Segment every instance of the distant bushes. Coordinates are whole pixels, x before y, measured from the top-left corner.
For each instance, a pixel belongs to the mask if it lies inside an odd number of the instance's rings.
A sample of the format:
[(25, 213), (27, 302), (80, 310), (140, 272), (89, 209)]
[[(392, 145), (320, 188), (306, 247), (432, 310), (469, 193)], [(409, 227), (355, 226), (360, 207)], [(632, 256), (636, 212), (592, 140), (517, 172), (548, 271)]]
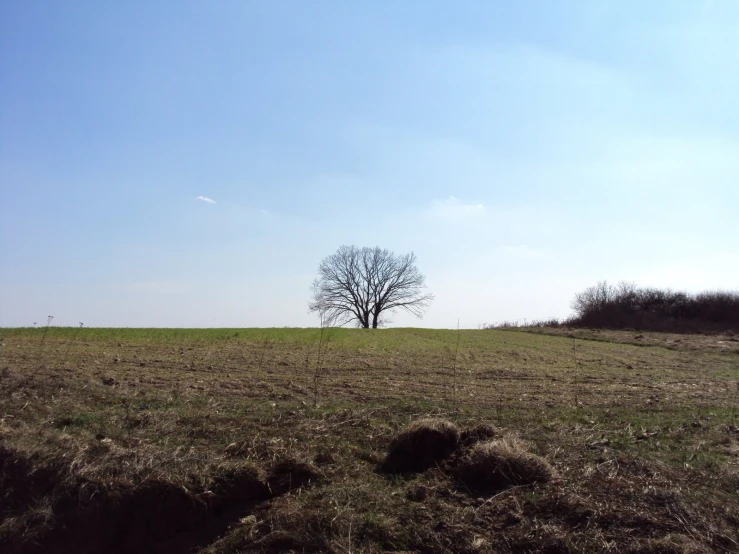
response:
[(521, 320), (505, 321), (497, 323), (484, 323), (480, 325), (480, 329), (511, 329), (537, 327), (543, 327), (554, 328), (567, 326), (569, 320), (562, 320), (555, 318), (548, 318), (550, 319), (538, 320)]
[(647, 330), (673, 332), (712, 332), (732, 330), (739, 331), (739, 291), (708, 291), (695, 294), (654, 288), (639, 288), (635, 284), (623, 282), (615, 286), (603, 281), (575, 296), (571, 306), (575, 314), (566, 324), (577, 327)]
[(518, 320), (480, 325), (484, 329), (510, 329), (540, 327), (554, 328), (567, 327), (614, 329), (627, 329), (662, 332), (701, 333), (739, 332), (739, 291), (710, 291), (691, 293), (653, 288), (641, 288), (632, 283), (622, 282), (615, 286), (603, 281), (576, 295), (571, 305), (575, 314), (566, 319)]

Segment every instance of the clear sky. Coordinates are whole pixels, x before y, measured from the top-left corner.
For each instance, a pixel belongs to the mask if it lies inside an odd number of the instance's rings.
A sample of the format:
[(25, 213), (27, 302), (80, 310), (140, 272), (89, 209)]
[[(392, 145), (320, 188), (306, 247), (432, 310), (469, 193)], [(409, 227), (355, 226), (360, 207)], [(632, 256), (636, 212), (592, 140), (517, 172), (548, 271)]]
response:
[(567, 316), (572, 295), (602, 279), (687, 290), (739, 288), (739, 2), (734, 0), (390, 1), (50, 1), (3, 0), (0, 4), (0, 326), (43, 324), (50, 313), (58, 325), (117, 326), (314, 326), (318, 318), (308, 313), (309, 288), (321, 259), (346, 243), (415, 253), (435, 301), (423, 320), (397, 313), (391, 324), (472, 328), (484, 322)]

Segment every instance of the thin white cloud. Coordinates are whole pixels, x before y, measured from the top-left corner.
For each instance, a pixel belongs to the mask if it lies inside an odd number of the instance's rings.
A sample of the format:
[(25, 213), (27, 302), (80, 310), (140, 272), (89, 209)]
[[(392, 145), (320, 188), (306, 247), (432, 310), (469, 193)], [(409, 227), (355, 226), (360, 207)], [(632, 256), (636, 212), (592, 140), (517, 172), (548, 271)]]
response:
[(453, 196), (451, 196), (444, 200), (438, 200), (434, 201), (428, 211), (429, 214), (434, 217), (447, 220), (467, 220), (483, 216), (486, 212), (485, 206), (480, 203), (467, 203), (460, 200)]
[(202, 196), (197, 196), (196, 199), (197, 200), (210, 204), (216, 204), (216, 201), (210, 198)]

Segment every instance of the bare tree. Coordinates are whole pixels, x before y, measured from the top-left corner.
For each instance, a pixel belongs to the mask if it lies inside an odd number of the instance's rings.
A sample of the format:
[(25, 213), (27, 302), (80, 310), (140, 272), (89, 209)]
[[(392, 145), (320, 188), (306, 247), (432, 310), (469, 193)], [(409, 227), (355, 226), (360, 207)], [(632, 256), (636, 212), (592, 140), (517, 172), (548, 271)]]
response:
[(433, 299), (433, 295), (425, 292), (425, 279), (416, 266), (416, 257), (414, 253), (397, 255), (385, 249), (353, 246), (341, 246), (336, 253), (324, 259), (319, 265), (318, 276), (312, 286), (312, 300), (309, 305), (310, 310), (341, 324), (355, 321), (362, 328), (377, 328), (383, 315), (395, 309), (402, 309), (420, 318)]
[(600, 313), (609, 305), (617, 295), (618, 289), (604, 281), (600, 281), (594, 286), (590, 287), (584, 291), (577, 294), (571, 304), (571, 308), (575, 311), (577, 317), (583, 317), (592, 313)]

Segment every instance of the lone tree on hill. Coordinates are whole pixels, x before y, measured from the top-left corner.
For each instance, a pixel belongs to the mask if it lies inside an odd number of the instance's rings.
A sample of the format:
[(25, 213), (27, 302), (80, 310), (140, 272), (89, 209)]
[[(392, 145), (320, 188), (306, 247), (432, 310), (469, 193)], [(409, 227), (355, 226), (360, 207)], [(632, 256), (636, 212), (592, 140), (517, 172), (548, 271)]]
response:
[(319, 265), (318, 276), (312, 284), (312, 300), (309, 305), (311, 311), (318, 312), (323, 319), (342, 324), (354, 321), (362, 328), (377, 328), (384, 312), (400, 308), (420, 318), (434, 297), (425, 292), (425, 279), (416, 266), (416, 257), (414, 253), (397, 255), (385, 249), (353, 246), (341, 246), (334, 254), (325, 258)]

